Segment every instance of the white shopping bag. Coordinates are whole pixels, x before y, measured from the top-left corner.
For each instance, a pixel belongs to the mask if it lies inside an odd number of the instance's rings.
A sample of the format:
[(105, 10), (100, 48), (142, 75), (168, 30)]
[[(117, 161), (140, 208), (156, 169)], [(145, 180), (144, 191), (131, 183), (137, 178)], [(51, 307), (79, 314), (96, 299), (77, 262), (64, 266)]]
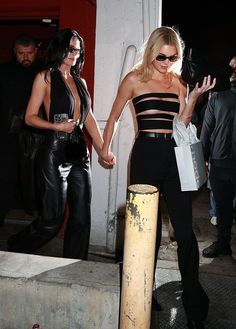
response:
[(176, 116), (173, 122), (173, 135), (177, 145), (175, 148), (175, 152), (177, 164), (181, 186), (181, 191), (193, 191), (197, 190), (207, 181), (205, 161), (204, 158), (202, 145), (201, 141), (197, 138), (196, 133), (196, 128), (191, 122), (187, 128), (183, 123), (178, 121), (178, 117)]
[(197, 190), (205, 183), (207, 178), (206, 175), (206, 170), (201, 141), (189, 145), (179, 146), (175, 147), (175, 152), (178, 169), (181, 186), (181, 191), (192, 191)]

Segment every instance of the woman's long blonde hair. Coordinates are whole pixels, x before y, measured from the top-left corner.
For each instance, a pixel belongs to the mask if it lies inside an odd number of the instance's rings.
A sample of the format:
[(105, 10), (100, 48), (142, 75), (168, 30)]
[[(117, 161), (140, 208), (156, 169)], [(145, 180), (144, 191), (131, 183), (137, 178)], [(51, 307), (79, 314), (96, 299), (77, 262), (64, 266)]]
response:
[(147, 41), (143, 45), (141, 49), (141, 55), (142, 57), (140, 61), (134, 66), (133, 70), (137, 72), (140, 75), (141, 81), (147, 81), (151, 79), (153, 71), (153, 68), (151, 64), (155, 59), (160, 52), (160, 49), (165, 45), (170, 45), (176, 47), (178, 59), (178, 61), (174, 63), (171, 67), (171, 71), (174, 73), (180, 74), (182, 63), (184, 47), (184, 43), (180, 36), (178, 32), (177, 32), (172, 28), (167, 26), (163, 26), (154, 30), (150, 35)]

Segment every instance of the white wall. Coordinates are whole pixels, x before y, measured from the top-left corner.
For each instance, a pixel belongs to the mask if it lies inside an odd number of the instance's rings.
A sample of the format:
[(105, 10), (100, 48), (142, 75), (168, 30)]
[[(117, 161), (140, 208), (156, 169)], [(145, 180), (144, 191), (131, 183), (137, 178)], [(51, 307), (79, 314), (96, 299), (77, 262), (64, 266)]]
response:
[[(138, 58), (140, 46), (152, 30), (161, 25), (161, 6), (162, 0), (97, 0), (96, 46), (95, 47), (95, 75), (93, 108), (100, 127), (103, 132), (108, 117), (120, 82), (123, 77), (131, 68)], [(122, 115), (119, 126), (112, 147), (113, 151), (117, 158), (117, 165), (112, 169), (104, 169), (98, 163), (96, 154), (93, 152), (92, 163), (93, 195), (92, 202), (92, 226), (90, 244), (100, 249), (109, 253), (114, 253), (116, 248), (117, 232), (117, 227), (122, 224), (126, 200), (128, 159), (135, 135), (135, 130), (133, 116), (128, 105)]]

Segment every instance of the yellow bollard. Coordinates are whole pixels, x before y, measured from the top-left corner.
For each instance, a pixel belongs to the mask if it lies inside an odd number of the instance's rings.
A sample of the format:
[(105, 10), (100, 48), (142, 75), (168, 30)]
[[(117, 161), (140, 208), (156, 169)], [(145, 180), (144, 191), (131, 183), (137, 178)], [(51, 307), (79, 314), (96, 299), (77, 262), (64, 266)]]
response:
[(120, 329), (149, 329), (151, 320), (151, 308), (153, 284), (156, 235), (158, 203), (159, 201), (159, 192), (157, 188), (151, 185), (139, 184), (128, 186), (127, 200), (126, 203), (125, 226), (124, 251), (122, 278), (120, 316)]

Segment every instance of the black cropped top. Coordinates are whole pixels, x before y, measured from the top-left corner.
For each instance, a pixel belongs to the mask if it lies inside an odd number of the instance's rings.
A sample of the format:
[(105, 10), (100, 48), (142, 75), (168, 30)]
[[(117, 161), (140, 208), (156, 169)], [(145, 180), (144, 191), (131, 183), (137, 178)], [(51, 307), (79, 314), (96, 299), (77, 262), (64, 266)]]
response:
[[(164, 129), (168, 130), (172, 130), (173, 119), (175, 114), (179, 113), (179, 106), (178, 95), (173, 93), (148, 93), (135, 97), (132, 101), (135, 109), (138, 126), (138, 130)], [(158, 113), (154, 112), (158, 109)], [(173, 112), (170, 114), (166, 112)], [(148, 112), (152, 110), (152, 113)]]

